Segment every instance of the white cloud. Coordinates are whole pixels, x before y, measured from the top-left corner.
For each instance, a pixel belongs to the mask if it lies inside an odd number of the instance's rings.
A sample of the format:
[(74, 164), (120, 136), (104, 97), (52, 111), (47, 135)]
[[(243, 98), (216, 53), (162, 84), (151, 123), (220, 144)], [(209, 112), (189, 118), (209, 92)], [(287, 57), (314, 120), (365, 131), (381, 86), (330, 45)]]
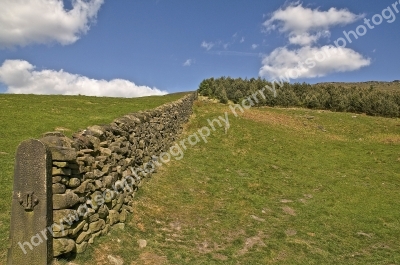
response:
[(264, 26), (267, 31), (278, 30), (279, 32), (288, 34), (290, 44), (306, 45), (310, 45), (314, 43), (322, 37), (330, 36), (329, 28), (336, 26), (344, 26), (354, 22), (364, 17), (364, 15), (357, 15), (345, 9), (337, 9), (333, 7), (326, 11), (321, 11), (318, 9), (305, 8), (301, 4), (295, 3), (283, 8), (281, 8), (272, 13), (271, 18), (264, 22)]
[(312, 78), (325, 76), (332, 73), (354, 71), (371, 64), (371, 60), (365, 57), (359, 53), (349, 48), (342, 48), (331, 45), (322, 46), (317, 43), (322, 37), (329, 38), (331, 34), (330, 29), (336, 26), (343, 26), (354, 22), (364, 17), (364, 15), (357, 15), (352, 13), (346, 9), (338, 9), (333, 7), (326, 11), (321, 11), (317, 9), (306, 8), (297, 2), (278, 10), (272, 13), (271, 17), (263, 25), (267, 31), (276, 30), (285, 34), (291, 44), (299, 45), (300, 48), (279, 47), (263, 58), (262, 62), (262, 66), (259, 72), (260, 76), (274, 79), (284, 77), (292, 79), (301, 78)]
[(330, 37), (331, 34), (330, 33), (328, 30), (324, 30), (326, 31), (316, 33), (316, 34), (305, 33), (299, 34), (291, 34), (289, 37), (289, 42), (293, 44), (296, 44), (302, 46), (306, 46), (316, 42), (322, 37)]
[(201, 43), (201, 47), (205, 48), (208, 52), (215, 44), (211, 42), (208, 42), (204, 41)]
[(245, 39), (243, 36), (240, 41), (240, 43), (242, 43), (246, 40)]
[(296, 78), (310, 78), (326, 76), (326, 75), (337, 72), (344, 72), (357, 70), (363, 67), (370, 65), (371, 61), (369, 58), (365, 58), (360, 54), (353, 50), (348, 48), (340, 48), (330, 45), (331, 46), (315, 47), (306, 46), (296, 50), (289, 50), (285, 47), (276, 48), (270, 55), (264, 57), (262, 62), (263, 66), (259, 72), (260, 76), (273, 79), (288, 75), (294, 78), (298, 75)]
[(183, 64), (183, 66), (191, 66), (194, 62), (194, 60), (192, 59), (187, 59)]
[(58, 42), (64, 45), (72, 44), (80, 38), (80, 35), (87, 33), (90, 27), (90, 24), (94, 21), (101, 6), (105, 0), (76, 0), (72, 1), (72, 9), (67, 11), (64, 7), (62, 0), (0, 0), (0, 47), (4, 47), (23, 46), (34, 43), (42, 44), (45, 43)]
[(128, 80), (118, 79), (114, 79), (109, 81), (92, 79), (87, 77), (62, 71), (47, 70), (35, 71), (35, 66), (26, 61), (20, 60), (6, 60), (0, 68), (0, 82), (5, 84), (8, 87), (6, 93), (27, 94), (50, 94), (73, 95), (103, 96), (124, 97), (137, 97), (155, 95), (163, 95), (168, 93), (155, 88), (151, 88), (147, 86), (138, 86)]
[(253, 49), (257, 49), (259, 45), (257, 44), (252, 44), (251, 48)]

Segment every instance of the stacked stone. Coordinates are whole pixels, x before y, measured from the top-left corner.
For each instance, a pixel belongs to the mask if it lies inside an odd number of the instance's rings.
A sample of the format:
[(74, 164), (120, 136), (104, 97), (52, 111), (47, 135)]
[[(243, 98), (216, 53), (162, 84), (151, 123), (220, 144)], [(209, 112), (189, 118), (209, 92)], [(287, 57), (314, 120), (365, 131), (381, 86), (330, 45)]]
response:
[(74, 134), (71, 139), (58, 132), (45, 134), (40, 141), (47, 145), (52, 154), (53, 196), (53, 245), (54, 257), (84, 252), (89, 244), (93, 243), (95, 238), (108, 233), (113, 225), (125, 222), (128, 213), (133, 211), (132, 205), (134, 196), (136, 191), (146, 177), (150, 177), (152, 171), (145, 169), (147, 164), (162, 153), (167, 151), (181, 133), (183, 124), (187, 122), (192, 112), (192, 106), (197, 94), (191, 94), (175, 102), (163, 105), (153, 110), (129, 114), (114, 120), (110, 125), (92, 126)]

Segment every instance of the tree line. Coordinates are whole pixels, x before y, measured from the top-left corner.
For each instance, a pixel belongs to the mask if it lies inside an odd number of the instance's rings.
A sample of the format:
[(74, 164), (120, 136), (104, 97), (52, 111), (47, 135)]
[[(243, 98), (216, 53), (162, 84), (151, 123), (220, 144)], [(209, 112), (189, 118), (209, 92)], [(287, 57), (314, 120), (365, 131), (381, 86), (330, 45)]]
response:
[(222, 77), (205, 79), (200, 83), (198, 91), (199, 95), (217, 99), (222, 103), (226, 104), (231, 101), (237, 104), (245, 101), (250, 102), (252, 106), (259, 106), (300, 107), (314, 109), (321, 109), (342, 112), (366, 113), (367, 115), (389, 117), (400, 117), (400, 90), (391, 90), (379, 89), (372, 86), (368, 88), (363, 88), (355, 86), (348, 88), (339, 85), (329, 84), (321, 84), (313, 85), (305, 83), (297, 83), (291, 84), (287, 82), (276, 82), (272, 83), (264, 79), (258, 78), (245, 79), (239, 78)]

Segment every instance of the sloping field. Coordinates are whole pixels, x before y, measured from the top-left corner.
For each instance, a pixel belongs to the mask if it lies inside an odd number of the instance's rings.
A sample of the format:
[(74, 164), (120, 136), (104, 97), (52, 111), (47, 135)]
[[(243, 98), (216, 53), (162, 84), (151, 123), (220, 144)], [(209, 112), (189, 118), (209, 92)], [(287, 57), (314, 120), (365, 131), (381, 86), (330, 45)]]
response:
[[(188, 147), (182, 160), (173, 160), (161, 169), (139, 191), (134, 212), (124, 230), (114, 230), (111, 234), (96, 241), (85, 254), (74, 260), (74, 264), (110, 264), (110, 259), (121, 259), (126, 264), (371, 264), (400, 264), (400, 210), (400, 120), (342, 113), (296, 109), (263, 108), (246, 110), (240, 117), (235, 117), (227, 106), (209, 102), (196, 102), (195, 112), (182, 137)], [(225, 118), (224, 111), (229, 115), (230, 128), (226, 131), (223, 121), (220, 126), (215, 122), (213, 131), (206, 119)], [(198, 130), (207, 125), (211, 131), (206, 144), (202, 139)], [(193, 145), (187, 144), (197, 142), (195, 135), (199, 136), (199, 143)]]
[(133, 99), (77, 96), (48, 96), (26, 95), (10, 95), (0, 94), (0, 101), (0, 184), (2, 189), (0, 195), (0, 264), (6, 264), (7, 246), (9, 228), (12, 186), (12, 182), (14, 166), (14, 157), (18, 144), (24, 140), (31, 138), (39, 138), (43, 133), (56, 130), (62, 131), (69, 136), (79, 129), (83, 129), (90, 125), (110, 123), (113, 119), (132, 112), (153, 108), (168, 102), (175, 101), (184, 95), (177, 93), (172, 95), (147, 97)]

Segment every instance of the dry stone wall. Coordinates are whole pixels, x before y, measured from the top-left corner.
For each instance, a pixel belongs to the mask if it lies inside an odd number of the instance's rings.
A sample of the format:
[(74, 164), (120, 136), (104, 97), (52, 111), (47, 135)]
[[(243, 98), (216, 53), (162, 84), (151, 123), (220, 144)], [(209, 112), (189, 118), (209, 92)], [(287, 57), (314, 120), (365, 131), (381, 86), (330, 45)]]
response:
[(150, 177), (157, 167), (158, 158), (163, 152), (167, 152), (182, 130), (182, 125), (187, 122), (192, 112), (192, 106), (197, 94), (190, 94), (181, 99), (152, 110), (129, 114), (114, 120), (111, 124), (98, 126), (91, 126), (74, 134), (71, 139), (58, 132), (46, 133), (40, 141), (48, 147), (52, 155), (53, 226), (52, 224), (54, 257), (84, 252), (88, 246), (99, 236), (107, 234), (114, 225), (125, 222), (128, 213), (132, 211), (132, 201), (136, 191), (141, 184), (144, 178)]

